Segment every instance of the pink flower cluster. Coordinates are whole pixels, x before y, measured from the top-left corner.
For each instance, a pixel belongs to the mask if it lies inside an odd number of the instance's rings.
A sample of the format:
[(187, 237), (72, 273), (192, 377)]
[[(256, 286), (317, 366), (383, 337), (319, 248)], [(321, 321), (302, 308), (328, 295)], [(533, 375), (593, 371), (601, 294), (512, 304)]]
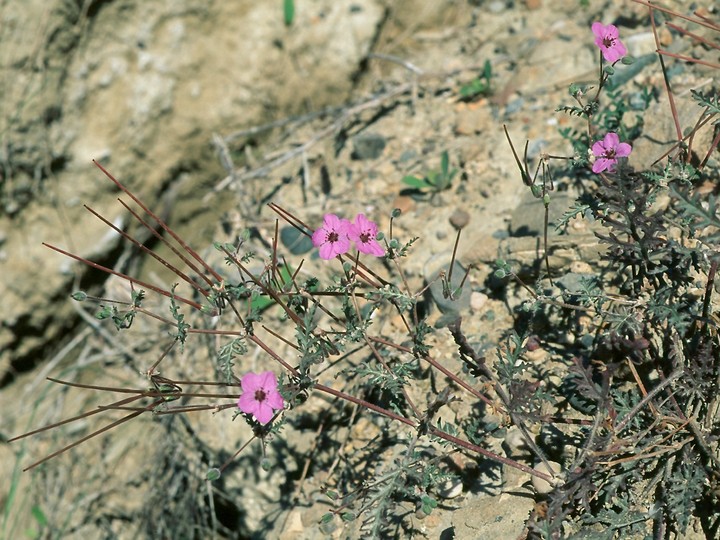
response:
[(340, 218), (334, 214), (325, 214), (323, 221), (323, 226), (315, 231), (312, 236), (313, 245), (319, 248), (320, 257), (327, 260), (343, 254), (349, 251), (351, 242), (354, 242), (358, 251), (373, 256), (383, 256), (385, 251), (376, 239), (378, 231), (377, 223), (369, 220), (361, 213), (356, 216), (354, 222)]
[(592, 24), (591, 28), (596, 38), (595, 43), (600, 49), (605, 60), (612, 63), (616, 62), (626, 56), (627, 50), (623, 43), (620, 41), (618, 29), (613, 25), (604, 25), (598, 21)]
[(275, 410), (280, 410), (284, 408), (284, 401), (278, 390), (277, 380), (275, 374), (269, 370), (260, 374), (256, 374), (251, 372), (244, 375), (241, 380), (241, 385), (243, 392), (238, 401), (238, 408), (244, 413), (253, 415), (260, 424), (267, 424), (272, 418)]
[(603, 171), (613, 172), (618, 161), (618, 158), (629, 156), (632, 150), (630, 144), (624, 142), (620, 142), (618, 134), (610, 132), (605, 135), (603, 140), (595, 142), (591, 148), (594, 156), (597, 158), (592, 167), (593, 173), (599, 173)]

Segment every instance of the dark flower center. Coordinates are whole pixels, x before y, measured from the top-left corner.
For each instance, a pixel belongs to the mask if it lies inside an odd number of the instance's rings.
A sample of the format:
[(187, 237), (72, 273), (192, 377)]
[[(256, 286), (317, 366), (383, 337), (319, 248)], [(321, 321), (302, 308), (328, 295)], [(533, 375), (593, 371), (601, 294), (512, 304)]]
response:
[(260, 389), (259, 389), (255, 391), (255, 395), (254, 396), (256, 401), (263, 402), (266, 398), (266, 394), (264, 390)]
[(369, 232), (364, 232), (360, 234), (359, 237), (362, 243), (367, 243), (371, 240), (371, 236)]
[(339, 236), (337, 232), (333, 231), (327, 235), (327, 240), (332, 243), (336, 242), (339, 240)]
[(613, 148), (609, 148), (611, 149), (606, 149), (603, 155), (604, 155), (605, 158), (610, 159), (614, 159), (616, 155), (616, 150)]
[(610, 48), (614, 46), (615, 40), (615, 38), (607, 36), (608, 37), (603, 38), (603, 44), (606, 48)]

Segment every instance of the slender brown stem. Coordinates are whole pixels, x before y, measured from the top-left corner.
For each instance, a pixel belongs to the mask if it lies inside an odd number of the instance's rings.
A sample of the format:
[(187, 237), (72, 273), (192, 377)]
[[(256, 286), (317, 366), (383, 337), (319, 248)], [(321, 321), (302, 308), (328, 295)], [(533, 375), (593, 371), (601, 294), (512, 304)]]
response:
[(644, 406), (666, 387), (678, 378), (682, 377), (684, 373), (682, 369), (678, 369), (661, 382), (646, 395), (641, 400), (633, 409), (624, 416), (620, 422), (616, 424), (614, 431), (617, 434), (621, 432), (627, 425), (638, 413)]
[[(8, 442), (12, 442), (18, 440), (40, 433), (47, 431), (102, 412), (102, 409), (96, 409), (96, 410), (85, 412), (79, 415), (54, 423), (45, 426), (12, 438), (8, 439)], [(119, 406), (136, 400), (146, 396), (140, 394), (115, 402), (115, 405)], [(118, 390), (112, 389), (112, 391), (117, 391), (127, 393), (137, 393), (137, 390)], [(61, 381), (54, 381), (64, 384), (68, 384)]]
[[(655, 10), (663, 12), (702, 26), (704, 26), (713, 30), (720, 32), (720, 26), (704, 19), (695, 19), (684, 15), (674, 10), (656, 5), (644, 0), (632, 0), (636, 3), (646, 6), (651, 10)], [(651, 12), (651, 21), (653, 18)]]
[[(436, 369), (445, 375), (458, 385), (470, 393), (470, 394), (483, 401), (491, 407), (496, 408), (497, 404), (477, 390), (439, 363), (429, 355), (420, 355), (419, 358), (421, 358), (427, 362)], [(369, 339), (375, 342), (390, 346), (398, 350), (411, 354), (413, 354), (412, 349), (388, 341), (378, 337), (369, 337)]]
[[(163, 403), (163, 399), (159, 399), (141, 410), (132, 413), (100, 429), (95, 431), (52, 453), (23, 469), (24, 472), (29, 470), (77, 446), (90, 439), (114, 428), (146, 412)], [(102, 408), (97, 412), (102, 412)]]
[(417, 427), (414, 421), (399, 415), (391, 411), (346, 393), (321, 384), (317, 384), (313, 387), (318, 390), (356, 404), (392, 419), (412, 427)]
[[(199, 292), (207, 297), (208, 293), (204, 289), (172, 265), (160, 257), (153, 251), (118, 227), (87, 205), (83, 205), (86, 209), (110, 228), (127, 240), (136, 246), (144, 252), (157, 260), (163, 265), (189, 284)], [(150, 230), (154, 232), (156, 231), (143, 222), (143, 223)]]
[(145, 212), (157, 222), (160, 227), (179, 243), (182, 248), (204, 267), (207, 272), (219, 283), (223, 281), (221, 276), (194, 251), (161, 219), (145, 205), (127, 188), (94, 159), (93, 162), (114, 184), (131, 198)]
[(507, 125), (503, 124), (503, 128), (508, 142), (511, 148), (514, 158), (519, 169), (521, 173), (521, 177), (523, 182), (526, 186), (532, 186), (533, 182), (530, 176), (528, 171), (524, 168), (522, 163), (515, 149), (506, 126)]
[(173, 298), (198, 310), (203, 310), (203, 306), (193, 301), (173, 294), (166, 290), (134, 278), (128, 275), (96, 263), (85, 258), (73, 254), (60, 248), (54, 246), (43, 242), (42, 244), (51, 249), (91, 267), (124, 279), (128, 282), (153, 291), (169, 298)]
[(705, 156), (698, 167), (699, 170), (703, 170), (713, 152), (718, 146), (720, 143), (720, 132), (714, 137), (714, 138)]
[(456, 445), (484, 456), (492, 460), (514, 468), (531, 475), (545, 480), (549, 482), (553, 481), (554, 477), (531, 468), (516, 461), (499, 455), (449, 434), (434, 427), (430, 428), (430, 434), (451, 442)]
[(705, 45), (711, 48), (720, 50), (720, 45), (697, 34), (691, 32), (679, 26), (669, 22), (666, 22), (666, 26), (673, 29), (682, 34), (692, 38), (697, 42)]
[(456, 260), (457, 251), (461, 234), (462, 229), (458, 229), (455, 240), (454, 244), (450, 263), (448, 273), (448, 282), (452, 285), (452, 278), (455, 260)]
[[(215, 284), (189, 259), (183, 254), (171, 243), (153, 227), (143, 219), (121, 199), (118, 199), (122, 206), (126, 208), (128, 212), (147, 229), (159, 240), (165, 245), (177, 256), (182, 260), (184, 264), (197, 274), (211, 287)], [(154, 257), (176, 274), (182, 277), (180, 270), (161, 259), (151, 250), (147, 250)], [(203, 295), (208, 296), (208, 293), (199, 285), (188, 278), (186, 280), (201, 292)]]
[[(683, 140), (683, 136), (676, 107), (665, 64), (662, 53), (658, 57), (661, 65), (661, 69), (663, 74), (663, 78), (667, 94), (676, 131), (677, 138), (678, 142)], [(652, 9), (655, 9), (655, 6), (648, 6), (651, 8), (650, 19), (656, 45), (658, 52), (660, 52), (660, 41), (654, 17), (653, 18)]]
[[(714, 286), (715, 277), (718, 266), (718, 260), (713, 258), (708, 273), (706, 288), (703, 300), (702, 317), (704, 321), (708, 320), (709, 311), (711, 302), (712, 293)], [(707, 329), (707, 322), (705, 322), (705, 326)]]
[(659, 55), (666, 56), (678, 59), (686, 62), (699, 64), (710, 67), (716, 69), (720, 69), (720, 64), (715, 63), (700, 59), (698, 59), (688, 56), (664, 50), (665, 49), (658, 49), (657, 51)]

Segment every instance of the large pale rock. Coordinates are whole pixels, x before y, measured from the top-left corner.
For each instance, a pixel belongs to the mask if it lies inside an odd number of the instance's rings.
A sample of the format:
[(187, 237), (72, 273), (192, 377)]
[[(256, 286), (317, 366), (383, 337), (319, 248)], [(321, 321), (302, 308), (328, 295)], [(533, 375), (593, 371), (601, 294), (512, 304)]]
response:
[(285, 27), (281, 6), (274, 2), (184, 0), (93, 2), (75, 3), (35, 1), (3, 3), (0, 25), (0, 62), (4, 75), (0, 80), (3, 107), (0, 111), (0, 238), (0, 292), (5, 304), (0, 320), (0, 385), (39, 362), (78, 321), (67, 301), (74, 280), (88, 272), (42, 246), (43, 240), (85, 256), (93, 256), (111, 266), (119, 254), (117, 240), (105, 236), (107, 228), (79, 205), (88, 203), (112, 221), (122, 216), (114, 188), (90, 162), (97, 158), (153, 207), (164, 192), (174, 191), (164, 203), (167, 217), (185, 238), (201, 248), (209, 244), (220, 214), (234, 202), (230, 196), (204, 203), (197, 190), (219, 182), (223, 174), (210, 144), (212, 132), (225, 133), (302, 111), (345, 102), (353, 85), (352, 78), (373, 42), (384, 13), (379, 1), (370, 1), (354, 7), (346, 3), (321, 0), (299, 3), (293, 26)]

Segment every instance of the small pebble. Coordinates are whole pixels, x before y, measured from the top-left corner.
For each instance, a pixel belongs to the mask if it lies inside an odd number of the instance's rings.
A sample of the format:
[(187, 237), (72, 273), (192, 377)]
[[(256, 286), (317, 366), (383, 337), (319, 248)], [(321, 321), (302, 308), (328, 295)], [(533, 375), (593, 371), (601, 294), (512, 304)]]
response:
[(576, 217), (577, 218), (573, 218), (570, 222), (572, 230), (580, 231), (584, 231), (587, 227), (587, 223), (584, 219)]
[[(552, 484), (544, 479), (534, 476), (533, 475), (531, 480), (532, 484), (538, 494), (546, 494), (551, 492), (558, 483), (562, 482), (563, 476), (561, 473), (562, 468), (559, 463), (552, 461), (548, 461), (548, 464), (555, 474), (555, 480)], [(542, 462), (534, 467), (534, 470), (543, 473), (548, 474), (551, 472), (546, 465)]]
[(470, 306), (473, 311), (478, 311), (486, 304), (488, 300), (488, 296), (484, 293), (473, 291), (470, 297)]
[(502, 488), (503, 492), (507, 493), (511, 493), (523, 490), (528, 478), (528, 474), (506, 464), (502, 465), (502, 479), (503, 483)]
[(302, 533), (306, 530), (306, 526), (302, 523), (302, 512), (298, 509), (291, 511), (287, 518), (285, 527), (280, 536), (280, 540), (291, 540), (297, 537), (297, 535)]
[(570, 272), (580, 274), (592, 274), (593, 272), (592, 268), (587, 262), (581, 261), (573, 261), (570, 265)]
[(381, 135), (374, 133), (363, 133), (353, 138), (353, 148), (352, 159), (365, 160), (377, 159), (382, 153), (386, 145), (386, 139)]
[(670, 30), (663, 26), (659, 32), (659, 41), (662, 46), (667, 47), (672, 44), (673, 40), (673, 36)]
[(462, 494), (463, 488), (462, 480), (458, 478), (451, 478), (444, 481), (438, 485), (436, 489), (438, 496), (447, 499), (452, 499)]
[(558, 338), (558, 342), (567, 345), (571, 345), (575, 343), (576, 337), (574, 333), (572, 332), (567, 331), (561, 333)]
[(549, 354), (548, 351), (543, 348), (538, 348), (532, 351), (528, 350), (524, 355), (524, 358), (528, 361), (534, 363), (542, 362), (547, 359)]
[(395, 198), (393, 202), (393, 208), (396, 208), (400, 210), (403, 215), (415, 209), (416, 203), (410, 196), (400, 195)]
[(636, 58), (655, 51), (656, 47), (654, 35), (652, 32), (644, 32), (631, 35), (626, 39), (624, 41), (629, 54)]
[(529, 454), (530, 450), (526, 442), (525, 437), (517, 426), (513, 426), (508, 429), (502, 445), (508, 458), (517, 458)]
[(492, 2), (488, 5), (488, 10), (492, 13), (497, 14), (505, 10), (506, 6), (504, 1), (497, 0)]

